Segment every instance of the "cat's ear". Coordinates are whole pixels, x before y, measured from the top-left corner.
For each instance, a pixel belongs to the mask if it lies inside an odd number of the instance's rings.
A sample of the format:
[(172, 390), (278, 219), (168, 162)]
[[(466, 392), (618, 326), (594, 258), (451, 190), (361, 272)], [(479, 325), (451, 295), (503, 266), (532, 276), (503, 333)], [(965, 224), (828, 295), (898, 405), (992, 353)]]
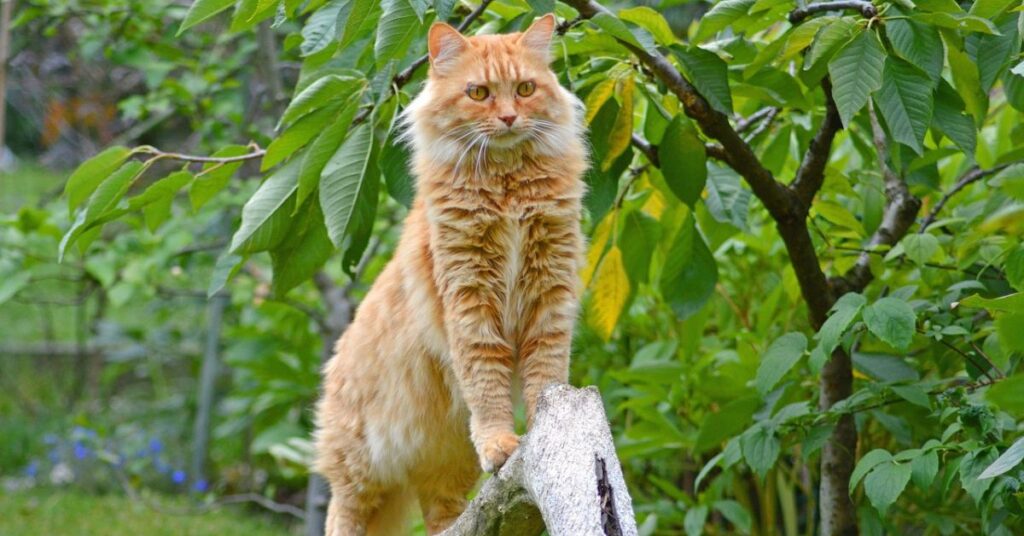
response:
[(551, 43), (555, 27), (556, 18), (552, 13), (548, 13), (535, 21), (523, 34), (519, 40), (522, 45), (540, 55), (547, 62), (552, 61), (551, 47)]
[(453, 60), (467, 48), (467, 41), (456, 29), (445, 23), (437, 22), (432, 25), (428, 34), (428, 46), (430, 62), (433, 68), (442, 72), (451, 64)]

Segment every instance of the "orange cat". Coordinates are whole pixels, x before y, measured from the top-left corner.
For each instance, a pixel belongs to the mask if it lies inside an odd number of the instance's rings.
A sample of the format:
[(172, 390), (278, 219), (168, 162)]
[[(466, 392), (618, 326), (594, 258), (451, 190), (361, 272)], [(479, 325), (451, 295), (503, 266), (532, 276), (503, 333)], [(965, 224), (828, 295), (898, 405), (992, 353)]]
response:
[(496, 471), (519, 445), (513, 422), (512, 375), (520, 376), (529, 421), (542, 387), (567, 380), (571, 337), (577, 310), (580, 267), (585, 246), (579, 223), (587, 157), (582, 137), (582, 103), (560, 85), (548, 65), (555, 19), (547, 14), (522, 33), (465, 37), (446, 24), (435, 24), (429, 31), (430, 74), (423, 90), (405, 111), (406, 135), (413, 148), (418, 191), (394, 257), (375, 282), (325, 368), (324, 392), (317, 411), (317, 470), (329, 479), (333, 495), (328, 510), (326, 534), (333, 536), (403, 534), (406, 506), (417, 499), (431, 535), (446, 529), (466, 507), (466, 496), (483, 470)]

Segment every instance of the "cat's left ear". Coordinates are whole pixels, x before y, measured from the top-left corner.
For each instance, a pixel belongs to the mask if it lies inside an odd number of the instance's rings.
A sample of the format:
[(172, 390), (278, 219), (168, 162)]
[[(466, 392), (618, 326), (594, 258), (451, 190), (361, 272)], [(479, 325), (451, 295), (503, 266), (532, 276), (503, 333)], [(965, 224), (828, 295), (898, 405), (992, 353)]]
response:
[(520, 43), (529, 49), (540, 55), (548, 63), (552, 62), (551, 43), (555, 27), (556, 20), (554, 14), (548, 13), (535, 21), (523, 34), (520, 39)]

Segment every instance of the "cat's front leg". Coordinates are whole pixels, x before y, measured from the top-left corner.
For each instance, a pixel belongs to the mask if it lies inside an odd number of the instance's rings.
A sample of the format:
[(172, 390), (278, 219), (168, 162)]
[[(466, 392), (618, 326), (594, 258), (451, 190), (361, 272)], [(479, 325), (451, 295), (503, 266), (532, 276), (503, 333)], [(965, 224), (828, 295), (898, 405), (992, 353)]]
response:
[(538, 399), (542, 390), (552, 383), (568, 383), (572, 335), (577, 314), (580, 288), (578, 273), (582, 243), (576, 219), (572, 214), (562, 217), (537, 218), (531, 223), (524, 248), (524, 261), (520, 284), (520, 290), (528, 299), (518, 342), (519, 362), (528, 427), (532, 425)]
[(470, 413), (470, 433), (483, 471), (493, 472), (501, 467), (518, 446), (518, 437), (515, 433), (511, 389), (513, 369), (513, 348), (501, 337), (500, 327), (492, 299), (492, 290), (484, 286), (460, 288), (449, 310), (448, 319), (452, 361), (462, 394)]

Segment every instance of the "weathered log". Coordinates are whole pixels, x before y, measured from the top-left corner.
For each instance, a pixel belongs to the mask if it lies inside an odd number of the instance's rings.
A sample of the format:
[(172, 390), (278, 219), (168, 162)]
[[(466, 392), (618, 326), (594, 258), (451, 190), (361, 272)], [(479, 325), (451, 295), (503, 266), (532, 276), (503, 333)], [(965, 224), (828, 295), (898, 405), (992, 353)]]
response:
[(442, 536), (536, 536), (546, 528), (550, 536), (635, 536), (637, 532), (630, 496), (626, 487), (599, 392), (593, 387), (579, 389), (566, 385), (553, 385), (544, 390), (541, 396), (532, 428), (522, 439), (520, 446), (496, 475), (485, 482), (479, 493), (466, 510)]

